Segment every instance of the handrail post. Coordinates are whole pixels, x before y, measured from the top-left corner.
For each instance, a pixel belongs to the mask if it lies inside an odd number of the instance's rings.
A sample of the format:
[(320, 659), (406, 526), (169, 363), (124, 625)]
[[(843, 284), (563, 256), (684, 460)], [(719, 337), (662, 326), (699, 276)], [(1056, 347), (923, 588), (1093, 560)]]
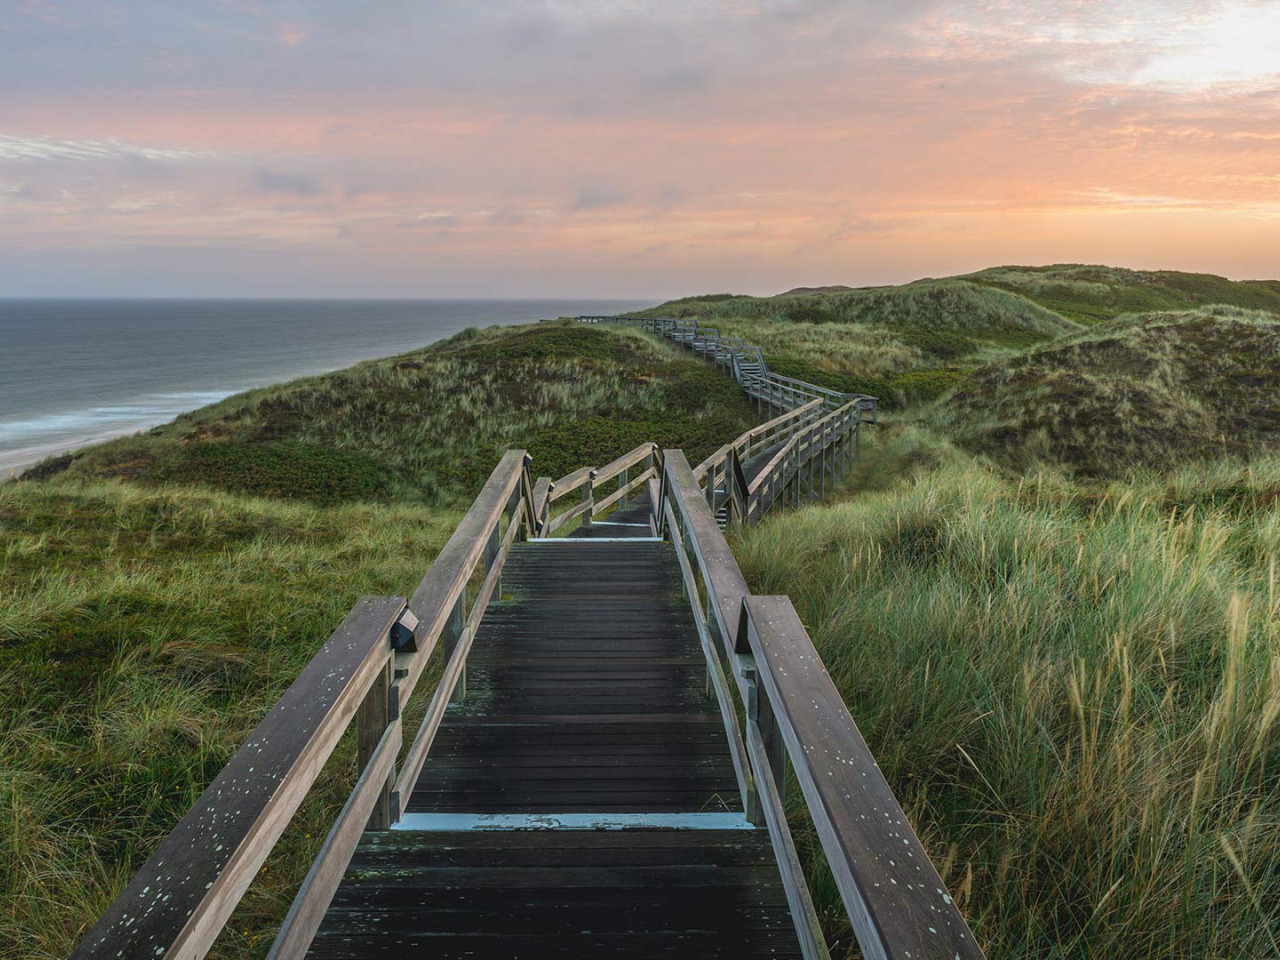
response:
[[(393, 721), (391, 699), (393, 692), (398, 695), (398, 689), (391, 685), (393, 661), (389, 659), (371, 686), (357, 710), (357, 768), (362, 771), (366, 768), (378, 747), (388, 726)], [(393, 762), (391, 771), (380, 788), (367, 824), (369, 830), (388, 830), (393, 822), (393, 812), (391, 808), (391, 789), (395, 779)], [(397, 702), (395, 712), (399, 712)]]
[(582, 487), (582, 502), (589, 507), (583, 512), (580, 525), (583, 527), (589, 527), (592, 525), (594, 504), (593, 481), (596, 474), (596, 470), (592, 470), (589, 475), (588, 480)]
[[(441, 635), (443, 646), (443, 659), (446, 664), (450, 661), (455, 650), (462, 641), (466, 615), (466, 593), (465, 588), (451, 609)], [(466, 695), (466, 672), (465, 665), (459, 676), (451, 696), (452, 702), (462, 702)]]
[[(755, 733), (764, 745), (769, 767), (780, 799), (785, 800), (787, 763), (786, 748), (767, 698), (761, 695), (756, 668), (748, 665), (743, 671), (747, 690), (745, 709), (748, 739)], [(742, 629), (746, 628), (746, 611), (744, 598)], [(763, 819), (750, 821), (759, 826)], [(759, 804), (758, 792), (754, 799)]]
[[(501, 545), (502, 530), (500, 524), (495, 523), (493, 529), (490, 533), (485, 545), (484, 568), (486, 574), (491, 570), (498, 559)], [(501, 574), (499, 573), (495, 581), (494, 593), (501, 596)], [(514, 515), (514, 502), (509, 508), (509, 523), (520, 522)]]
[(618, 510), (624, 510), (627, 506), (627, 496), (626, 492), (629, 482), (629, 468), (625, 468), (620, 472), (618, 487), (623, 492), (618, 502)]

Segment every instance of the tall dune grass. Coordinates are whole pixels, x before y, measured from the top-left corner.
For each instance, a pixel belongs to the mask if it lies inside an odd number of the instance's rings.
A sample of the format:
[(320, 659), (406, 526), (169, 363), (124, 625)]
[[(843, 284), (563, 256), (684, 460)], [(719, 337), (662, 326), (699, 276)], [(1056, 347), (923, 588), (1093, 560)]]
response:
[[(9, 960), (65, 957), (193, 802), (362, 593), (405, 595), (422, 575), (459, 518), (448, 510), (364, 505), (330, 509), (178, 489), (145, 490), (132, 486), (60, 483), (0, 485), (0, 900), (0, 955)], [(350, 745), (340, 750), (220, 941), (214, 957), (261, 956), (323, 837), (355, 781)]]
[[(775, 518), (738, 536), (735, 549), (754, 591), (791, 595), (859, 725), (979, 938), (993, 957), (1246, 958), (1280, 953), (1280, 794), (1280, 457), (1247, 468), (1217, 465), (1095, 489), (1073, 486), (1048, 473), (1014, 483), (971, 463), (949, 461), (899, 487)], [(833, 895), (817, 870), (817, 888)]]

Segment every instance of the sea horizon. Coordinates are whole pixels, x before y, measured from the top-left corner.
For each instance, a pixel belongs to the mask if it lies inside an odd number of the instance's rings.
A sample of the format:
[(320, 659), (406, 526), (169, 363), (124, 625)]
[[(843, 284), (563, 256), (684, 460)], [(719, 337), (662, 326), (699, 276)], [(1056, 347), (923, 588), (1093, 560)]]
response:
[(505, 325), (586, 313), (616, 313), (653, 305), (656, 301), (603, 298), (340, 298), (0, 297), (0, 465), (0, 479), (6, 479), (43, 460), (97, 442), (146, 430), (184, 413), (250, 389), (338, 369), (366, 360), (419, 348), (473, 326)]

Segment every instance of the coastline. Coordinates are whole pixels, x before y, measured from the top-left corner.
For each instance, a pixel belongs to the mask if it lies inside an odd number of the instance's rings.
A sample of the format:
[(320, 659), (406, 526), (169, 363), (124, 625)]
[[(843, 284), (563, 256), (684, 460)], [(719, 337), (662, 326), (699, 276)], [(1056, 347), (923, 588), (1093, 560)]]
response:
[(146, 424), (114, 429), (78, 438), (63, 438), (0, 452), (0, 482), (15, 480), (31, 467), (49, 458), (73, 452), (94, 444), (139, 433), (157, 424)]

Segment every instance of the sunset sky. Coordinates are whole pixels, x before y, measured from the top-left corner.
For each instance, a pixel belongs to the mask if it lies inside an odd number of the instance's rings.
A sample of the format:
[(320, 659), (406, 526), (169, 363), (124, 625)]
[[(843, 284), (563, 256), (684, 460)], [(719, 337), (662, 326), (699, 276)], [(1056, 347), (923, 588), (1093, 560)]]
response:
[(770, 0), (323, 0), (319, 2), (127, 0), (5, 0), (0, 18), (0, 295), (538, 296), (587, 295), (662, 297), (701, 292), (773, 292), (800, 284), (898, 282), (1008, 263), (1093, 262), (1214, 272), (1237, 278), (1280, 276), (1280, 2), (1049, 2)]

